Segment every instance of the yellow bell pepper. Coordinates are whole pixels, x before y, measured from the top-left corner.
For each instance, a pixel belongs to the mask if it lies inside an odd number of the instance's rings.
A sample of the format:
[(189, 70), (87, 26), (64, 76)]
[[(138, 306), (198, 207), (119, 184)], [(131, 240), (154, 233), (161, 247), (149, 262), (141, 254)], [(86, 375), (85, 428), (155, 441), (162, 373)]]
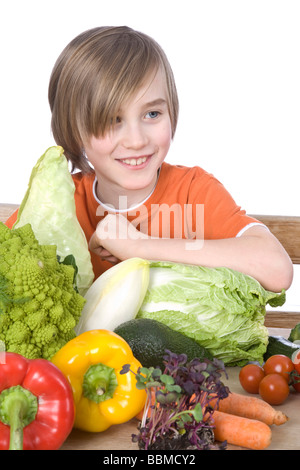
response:
[(105, 330), (91, 330), (81, 334), (70, 341), (59, 350), (51, 360), (62, 372), (68, 379), (72, 387), (76, 411), (74, 427), (85, 431), (96, 432), (104, 431), (112, 425), (123, 423), (136, 416), (144, 406), (146, 399), (146, 391), (137, 389), (135, 375), (131, 373), (119, 374), (124, 364), (129, 364), (135, 373), (142, 364), (134, 357), (131, 349), (125, 340), (111, 331)]

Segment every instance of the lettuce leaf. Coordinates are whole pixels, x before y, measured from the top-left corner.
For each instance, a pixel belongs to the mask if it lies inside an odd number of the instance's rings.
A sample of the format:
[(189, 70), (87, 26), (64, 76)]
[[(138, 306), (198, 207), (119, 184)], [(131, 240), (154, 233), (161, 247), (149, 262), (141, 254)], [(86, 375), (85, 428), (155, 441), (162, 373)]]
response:
[(27, 190), (20, 206), (14, 228), (30, 223), (37, 239), (42, 244), (56, 244), (58, 257), (63, 259), (70, 255), (74, 256), (78, 271), (76, 281), (78, 292), (83, 296), (93, 282), (94, 276), (90, 253), (85, 235), (77, 219), (74, 196), (75, 186), (68, 168), (68, 163), (63, 153), (63, 148), (59, 146), (52, 146), (39, 159), (32, 170)]
[(250, 361), (257, 361), (261, 363), (268, 344), (268, 331), (264, 324), (266, 305), (282, 305), (285, 301), (285, 292), (275, 293), (266, 290), (253, 278), (236, 271), (226, 268), (211, 268), (164, 262), (151, 262), (149, 285), (142, 305), (136, 318), (152, 318), (194, 339), (227, 365), (243, 365)]

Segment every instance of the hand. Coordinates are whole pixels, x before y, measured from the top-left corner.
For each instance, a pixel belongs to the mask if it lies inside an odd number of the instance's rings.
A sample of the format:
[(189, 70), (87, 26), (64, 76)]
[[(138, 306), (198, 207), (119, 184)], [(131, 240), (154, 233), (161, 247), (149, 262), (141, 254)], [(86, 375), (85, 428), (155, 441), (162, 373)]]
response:
[(89, 243), (89, 248), (103, 259), (115, 264), (116, 263), (122, 260), (135, 256), (135, 252), (134, 248), (137, 240), (150, 238), (147, 235), (137, 230), (125, 217), (120, 214), (108, 214), (97, 226), (96, 230), (92, 236)]

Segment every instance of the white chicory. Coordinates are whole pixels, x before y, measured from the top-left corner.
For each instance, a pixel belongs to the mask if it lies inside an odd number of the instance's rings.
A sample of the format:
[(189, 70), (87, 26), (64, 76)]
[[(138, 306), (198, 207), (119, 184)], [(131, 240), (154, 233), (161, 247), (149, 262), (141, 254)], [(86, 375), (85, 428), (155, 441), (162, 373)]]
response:
[(137, 312), (140, 308), (146, 294), (149, 282), (149, 262), (143, 259), (137, 258), (131, 258), (117, 264), (106, 271), (96, 279), (85, 294), (86, 303), (84, 307), (79, 321), (75, 330), (77, 335), (89, 330), (98, 329), (107, 329), (112, 331), (119, 325), (136, 317)]

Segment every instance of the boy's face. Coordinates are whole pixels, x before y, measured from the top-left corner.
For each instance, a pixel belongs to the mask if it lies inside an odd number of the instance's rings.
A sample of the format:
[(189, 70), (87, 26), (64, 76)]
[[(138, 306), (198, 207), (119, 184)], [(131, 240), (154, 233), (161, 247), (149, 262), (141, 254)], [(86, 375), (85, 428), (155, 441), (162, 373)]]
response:
[(128, 206), (137, 204), (147, 197), (155, 186), (158, 170), (165, 158), (171, 144), (172, 136), (171, 122), (168, 110), (165, 77), (162, 71), (159, 69), (155, 77), (151, 76), (132, 98), (127, 101), (119, 110), (118, 119), (110, 131), (103, 137), (92, 136), (85, 144), (85, 151), (90, 162), (94, 167), (98, 182), (97, 189), (97, 196), (102, 202), (112, 204), (115, 208), (119, 207), (119, 196), (127, 196)]

